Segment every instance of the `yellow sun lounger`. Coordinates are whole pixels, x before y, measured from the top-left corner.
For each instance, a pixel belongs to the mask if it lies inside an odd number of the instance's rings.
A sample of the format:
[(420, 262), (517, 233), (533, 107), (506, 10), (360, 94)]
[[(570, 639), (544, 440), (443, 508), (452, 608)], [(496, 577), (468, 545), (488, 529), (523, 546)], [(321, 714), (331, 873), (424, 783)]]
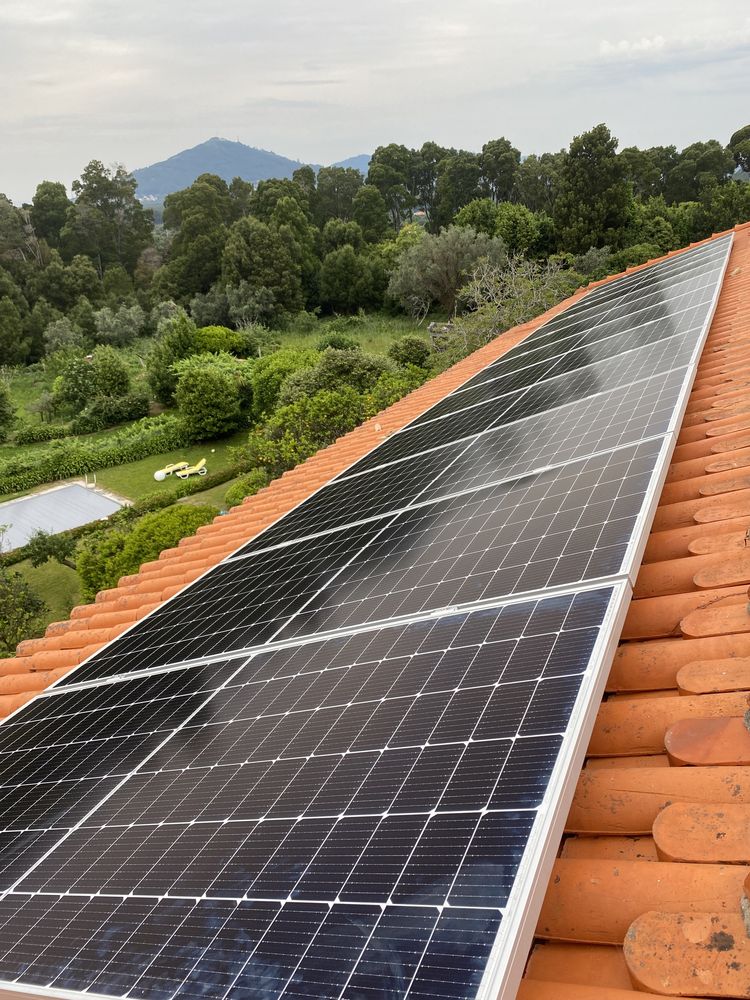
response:
[(189, 466), (181, 470), (176, 472), (177, 477), (181, 479), (186, 479), (193, 475), (207, 475), (206, 463), (206, 459), (204, 458), (193, 466)]
[(170, 476), (174, 473), (178, 473), (182, 470), (187, 469), (190, 464), (186, 461), (169, 464), (154, 472), (154, 479), (157, 481), (163, 481), (166, 477)]

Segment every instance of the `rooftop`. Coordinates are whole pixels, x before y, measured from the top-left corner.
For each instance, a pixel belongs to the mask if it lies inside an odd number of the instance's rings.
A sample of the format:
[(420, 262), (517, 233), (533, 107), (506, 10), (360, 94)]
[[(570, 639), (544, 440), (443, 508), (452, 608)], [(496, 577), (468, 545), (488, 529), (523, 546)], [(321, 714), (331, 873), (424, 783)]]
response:
[[(750, 224), (737, 228), (727, 271), (622, 635), (537, 928), (537, 939), (519, 995), (522, 1000), (625, 1000), (628, 993), (736, 997), (750, 995), (750, 945), (744, 924), (745, 882), (750, 887), (750, 735), (744, 723), (750, 689), (750, 616), (747, 603), (750, 569)], [(222, 560), (400, 428), (584, 294), (585, 289), (532, 322), (511, 330), (276, 481), (110, 590), (100, 593), (93, 604), (73, 609), (70, 620), (50, 625), (44, 637), (22, 643), (13, 659), (0, 660), (0, 715), (5, 717)]]

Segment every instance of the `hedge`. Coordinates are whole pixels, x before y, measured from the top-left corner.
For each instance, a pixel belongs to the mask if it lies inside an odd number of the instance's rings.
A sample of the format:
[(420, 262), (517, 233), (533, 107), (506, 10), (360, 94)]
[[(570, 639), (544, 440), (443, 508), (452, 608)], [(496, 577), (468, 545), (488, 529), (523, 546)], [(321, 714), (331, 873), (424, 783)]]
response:
[(0, 464), (0, 495), (28, 490), (39, 485), (81, 475), (111, 466), (116, 466), (164, 452), (186, 447), (193, 441), (186, 425), (177, 417), (170, 414), (152, 418), (146, 418), (104, 439), (93, 441), (73, 439), (56, 442), (52, 447), (29, 456), (23, 455), (14, 457)]
[(13, 434), (13, 442), (17, 445), (25, 445), (58, 440), (69, 435), (71, 431), (70, 425), (64, 424), (43, 424), (29, 424), (21, 427)]

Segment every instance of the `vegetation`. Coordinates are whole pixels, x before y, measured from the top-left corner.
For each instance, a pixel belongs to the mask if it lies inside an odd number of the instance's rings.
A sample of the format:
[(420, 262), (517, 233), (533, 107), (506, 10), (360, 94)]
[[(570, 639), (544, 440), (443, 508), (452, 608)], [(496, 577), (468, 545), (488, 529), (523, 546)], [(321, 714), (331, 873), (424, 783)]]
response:
[[(375, 150), (366, 176), (351, 167), (298, 168), (291, 179), (249, 182), (206, 174), (166, 198), (159, 225), (137, 199), (134, 176), (92, 160), (69, 191), (59, 181), (42, 182), (29, 205), (17, 207), (0, 195), (0, 496), (19, 493), (56, 480), (95, 472), (101, 484), (136, 502), (107, 523), (60, 536), (38, 536), (12, 556), (25, 570), (19, 579), (5, 556), (0, 561), (9, 627), (0, 650), (11, 651), (13, 635), (33, 633), (45, 619), (41, 600), (27, 589), (34, 574), (79, 574), (85, 597), (151, 558), (214, 513), (206, 504), (173, 506), (175, 500), (210, 492), (217, 502), (232, 505), (502, 331), (533, 317), (586, 283), (750, 219), (750, 125), (737, 129), (726, 145), (714, 138), (685, 147), (624, 148), (603, 123), (573, 139), (568, 149), (524, 157), (507, 137), (490, 140), (476, 153), (425, 142), (418, 150), (391, 143)], [(205, 458), (211, 471), (202, 480), (153, 482), (153, 469), (178, 461)], [(422, 337), (419, 327), (430, 313), (440, 321), (440, 337)]]

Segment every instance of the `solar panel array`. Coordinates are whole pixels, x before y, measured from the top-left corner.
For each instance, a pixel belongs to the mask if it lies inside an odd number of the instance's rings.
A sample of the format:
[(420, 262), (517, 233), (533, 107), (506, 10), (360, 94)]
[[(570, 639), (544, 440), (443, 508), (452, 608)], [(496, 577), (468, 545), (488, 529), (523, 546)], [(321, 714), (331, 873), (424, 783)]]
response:
[(468, 998), (514, 994), (555, 838), (630, 594), (630, 587), (731, 246), (726, 237), (595, 290), (533, 334), (9, 719), (0, 729), (0, 982), (18, 988), (138, 998)]

